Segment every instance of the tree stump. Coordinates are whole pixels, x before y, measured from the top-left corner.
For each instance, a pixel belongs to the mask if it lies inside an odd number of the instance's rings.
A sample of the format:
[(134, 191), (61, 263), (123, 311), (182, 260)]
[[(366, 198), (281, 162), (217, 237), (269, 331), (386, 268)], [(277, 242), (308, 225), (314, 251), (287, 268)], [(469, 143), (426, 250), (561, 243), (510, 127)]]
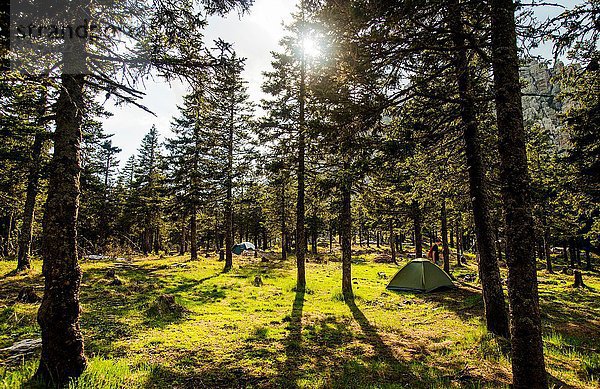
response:
[(31, 304), (39, 302), (41, 299), (35, 292), (33, 287), (29, 286), (27, 287), (23, 287), (20, 291), (16, 300), (18, 302)]
[(582, 274), (580, 270), (574, 270), (573, 275), (574, 273), (574, 282), (573, 287), (577, 288), (584, 287), (585, 287), (585, 285), (583, 281)]
[(150, 305), (148, 313), (153, 316), (162, 317), (179, 317), (184, 315), (187, 311), (184, 307), (176, 302), (174, 295), (163, 294), (165, 295), (161, 295)]
[(263, 282), (261, 277), (259, 276), (261, 275), (256, 275), (258, 276), (255, 276), (253, 283), (254, 286), (258, 287), (263, 285)]

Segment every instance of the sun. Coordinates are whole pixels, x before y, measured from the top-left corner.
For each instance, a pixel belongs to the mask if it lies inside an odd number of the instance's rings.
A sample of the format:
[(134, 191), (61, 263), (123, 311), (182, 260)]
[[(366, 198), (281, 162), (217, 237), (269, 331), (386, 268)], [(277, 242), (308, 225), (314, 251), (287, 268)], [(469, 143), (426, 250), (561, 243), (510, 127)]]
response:
[(320, 49), (317, 43), (314, 39), (308, 38), (304, 38), (302, 43), (302, 47), (305, 55), (309, 57), (316, 57), (320, 55), (321, 53)]

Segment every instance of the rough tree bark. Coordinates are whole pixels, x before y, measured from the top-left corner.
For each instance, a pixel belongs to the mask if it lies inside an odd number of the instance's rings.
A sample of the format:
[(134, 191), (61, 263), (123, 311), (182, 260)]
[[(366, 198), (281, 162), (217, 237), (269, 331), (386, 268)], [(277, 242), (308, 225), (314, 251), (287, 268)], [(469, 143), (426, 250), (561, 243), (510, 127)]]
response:
[(491, 9), (492, 57), (499, 146), (501, 178), (507, 241), (508, 291), (510, 306), (510, 312), (513, 383), (513, 388), (548, 388), (543, 351), (535, 258), (533, 250), (535, 246), (525, 140), (516, 38), (515, 15), (515, 5), (513, 0), (490, 0)]
[(342, 255), (342, 292), (345, 299), (353, 299), (351, 267), (352, 233), (351, 204), (351, 190), (352, 184), (350, 176), (348, 172), (349, 164), (345, 162), (344, 171), (345, 171), (343, 181), (341, 187), (341, 195), (342, 203), (340, 217), (340, 228)]
[(461, 10), (457, 0), (453, 0), (449, 5), (450, 25), (453, 36), (453, 44), (457, 48), (455, 56), (455, 71), (460, 100), (460, 113), (463, 124), (463, 134), (469, 177), (469, 189), (472, 203), (479, 257), (479, 274), (481, 280), (486, 319), (486, 324), (488, 331), (504, 337), (509, 337), (509, 321), (502, 288), (500, 273), (497, 261), (488, 194), (488, 186), (483, 159), (483, 153), (481, 148), (482, 140), (475, 110), (476, 104), (473, 92), (472, 78), (469, 65), (468, 53), (466, 49), (466, 40), (462, 23)]
[(71, 378), (79, 376), (85, 369), (84, 343), (79, 324), (80, 307), (79, 300), (79, 291), (82, 273), (78, 263), (76, 226), (77, 222), (80, 191), (79, 181), (81, 166), (80, 147), (82, 136), (81, 126), (84, 107), (84, 88), (85, 78), (80, 67), (85, 66), (85, 45), (73, 45), (72, 50), (65, 52), (63, 74), (61, 78), (62, 86), (56, 106), (56, 127), (54, 137), (54, 151), (51, 172), (48, 185), (48, 194), (43, 221), (42, 252), (45, 283), (44, 295), (39, 309), (37, 318), (41, 329), (42, 341), (41, 360), (35, 376), (56, 385), (63, 385)]

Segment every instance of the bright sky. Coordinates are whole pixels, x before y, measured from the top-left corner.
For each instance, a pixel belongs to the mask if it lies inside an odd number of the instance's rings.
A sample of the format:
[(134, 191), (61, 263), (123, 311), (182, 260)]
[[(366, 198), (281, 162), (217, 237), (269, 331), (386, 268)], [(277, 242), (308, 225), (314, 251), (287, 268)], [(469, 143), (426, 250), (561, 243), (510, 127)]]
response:
[[(239, 18), (235, 12), (224, 18), (216, 17), (209, 18), (209, 25), (205, 31), (205, 41), (208, 47), (213, 47), (211, 43), (219, 37), (233, 44), (238, 55), (247, 58), (244, 77), (248, 82), (250, 99), (257, 102), (265, 96), (261, 90), (263, 71), (270, 69), (271, 58), (270, 51), (278, 51), (278, 44), (284, 33), (282, 22), (289, 22), (298, 0), (256, 0), (249, 13)], [(106, 134), (114, 134), (112, 143), (122, 149), (119, 157), (122, 165), (131, 155), (135, 154), (143, 137), (154, 123), (163, 138), (170, 133), (170, 123), (173, 116), (177, 116), (177, 105), (182, 103), (182, 97), (186, 92), (185, 85), (177, 82), (170, 85), (157, 78), (154, 83), (148, 81), (145, 91), (146, 95), (141, 103), (155, 113), (156, 117), (132, 105), (116, 107), (108, 102), (104, 107), (114, 115), (110, 118), (103, 120)]]
[[(290, 22), (291, 13), (295, 11), (298, 0), (256, 0), (249, 13), (240, 18), (235, 12), (224, 18), (214, 17), (209, 20), (209, 25), (205, 31), (205, 41), (208, 47), (212, 47), (212, 42), (219, 37), (233, 44), (238, 54), (247, 58), (244, 77), (248, 82), (250, 98), (257, 103), (264, 95), (260, 89), (263, 81), (262, 72), (270, 68), (271, 57), (270, 52), (278, 50), (278, 44), (284, 33), (282, 22)], [(146, 97), (140, 102), (154, 112), (154, 116), (134, 106), (114, 107), (109, 101), (104, 107), (115, 115), (103, 121), (106, 133), (114, 134), (113, 143), (122, 149), (119, 158), (123, 164), (129, 156), (135, 154), (143, 137), (154, 123), (156, 125), (163, 139), (170, 134), (170, 122), (173, 116), (177, 116), (177, 105), (181, 103), (182, 97), (186, 92), (185, 86), (177, 82), (170, 85), (158, 80), (154, 82), (148, 82), (145, 89)], [(561, 11), (555, 7), (536, 7), (536, 15), (542, 19)], [(557, 0), (557, 2), (570, 8), (583, 0)], [(536, 51), (547, 57), (551, 49), (547, 46)]]

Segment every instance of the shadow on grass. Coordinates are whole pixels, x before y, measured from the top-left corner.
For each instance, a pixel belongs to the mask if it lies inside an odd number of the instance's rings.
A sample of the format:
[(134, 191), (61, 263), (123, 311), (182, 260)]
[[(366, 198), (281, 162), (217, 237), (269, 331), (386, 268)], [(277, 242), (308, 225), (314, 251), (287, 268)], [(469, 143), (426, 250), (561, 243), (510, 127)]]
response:
[(299, 367), (301, 366), (303, 353), (302, 344), (302, 319), (305, 294), (305, 290), (297, 290), (295, 296), (288, 326), (289, 332), (287, 337), (284, 342), (286, 358), (282, 370), (282, 374), (280, 380), (282, 387), (298, 387), (297, 381), (300, 377)]
[(239, 277), (241, 278), (250, 277), (258, 274), (272, 277), (285, 275), (286, 269), (290, 263), (289, 261), (274, 260), (274, 261), (263, 262), (257, 261), (239, 263), (230, 271), (230, 275), (234, 277)]
[(43, 292), (44, 286), (42, 274), (31, 271), (25, 271), (19, 272), (13, 270), (0, 277), (0, 304), (7, 305), (12, 304), (16, 299), (20, 290), (24, 287), (29, 287), (33, 286), (35, 291), (40, 296)]
[(598, 320), (598, 311), (600, 311), (600, 294), (597, 290), (583, 289), (575, 289), (570, 286), (564, 286), (564, 290), (559, 293), (552, 290), (540, 290), (540, 308), (542, 319), (542, 323), (552, 331), (558, 333), (567, 338), (572, 338), (575, 343), (579, 343), (584, 346), (596, 349), (600, 346), (600, 320)]
[(221, 272), (196, 280), (192, 279), (180, 282), (175, 286), (165, 288), (164, 291), (166, 293), (173, 294), (184, 293), (189, 292), (201, 285), (205, 282), (212, 279), (224, 274)]
[(484, 308), (483, 299), (480, 291), (467, 285), (462, 284), (453, 289), (445, 289), (422, 294), (421, 297), (424, 301), (433, 302), (458, 315), (461, 320), (467, 321), (475, 317), (484, 318)]
[(184, 388), (188, 389), (203, 388), (241, 388), (268, 387), (268, 378), (260, 375), (255, 375), (240, 367), (216, 365), (200, 370), (191, 369), (173, 368), (162, 365), (158, 365), (152, 369), (151, 375), (144, 384), (140, 383), (137, 387), (146, 388)]
[(388, 346), (378, 332), (377, 328), (371, 324), (364, 314), (355, 303), (354, 299), (346, 299), (346, 304), (350, 310), (353, 317), (359, 325), (365, 337), (366, 342), (372, 346), (375, 354), (373, 357), (373, 364), (382, 367), (381, 362), (388, 367), (379, 373), (386, 373), (386, 381), (393, 382), (402, 382), (406, 383), (415, 382), (417, 378), (407, 363), (397, 358), (389, 345)]

